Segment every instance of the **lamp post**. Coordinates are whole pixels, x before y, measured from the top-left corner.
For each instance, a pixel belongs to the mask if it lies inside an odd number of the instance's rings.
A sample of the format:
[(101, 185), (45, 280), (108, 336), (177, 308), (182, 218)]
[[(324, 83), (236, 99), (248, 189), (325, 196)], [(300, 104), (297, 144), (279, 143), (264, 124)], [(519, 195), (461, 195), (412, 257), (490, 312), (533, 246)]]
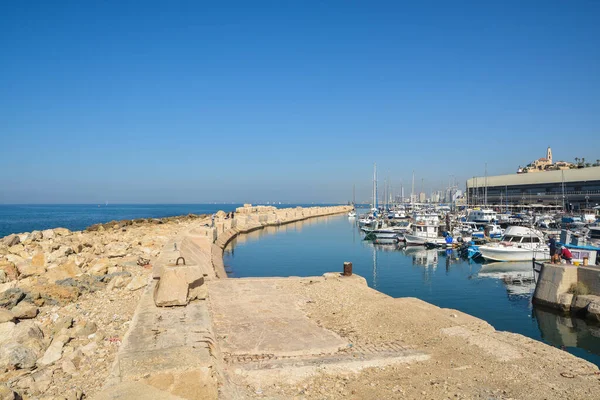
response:
[(589, 195), (587, 195), (585, 196), (586, 204), (586, 210), (589, 209)]

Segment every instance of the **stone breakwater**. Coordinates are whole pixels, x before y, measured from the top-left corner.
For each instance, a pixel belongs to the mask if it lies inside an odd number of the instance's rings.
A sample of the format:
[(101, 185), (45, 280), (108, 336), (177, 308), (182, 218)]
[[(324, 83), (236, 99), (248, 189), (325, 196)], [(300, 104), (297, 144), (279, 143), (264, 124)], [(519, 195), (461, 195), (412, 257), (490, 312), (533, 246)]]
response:
[[(187, 264), (201, 265), (203, 279), (226, 278), (222, 262), (222, 247), (236, 234), (271, 224), (278, 224), (342, 211), (346, 208), (300, 208), (279, 210), (272, 207), (241, 207), (232, 221), (224, 212), (218, 212), (213, 223), (210, 217), (193, 215), (178, 217), (117, 221), (92, 226), (83, 231), (74, 232), (61, 228), (10, 235), (0, 240), (0, 398), (19, 398), (78, 399), (91, 396), (106, 382), (117, 353), (121, 349), (126, 332), (130, 331), (131, 320), (142, 295), (154, 287), (154, 278), (180, 256), (187, 258)], [(200, 289), (194, 300), (205, 296)]]

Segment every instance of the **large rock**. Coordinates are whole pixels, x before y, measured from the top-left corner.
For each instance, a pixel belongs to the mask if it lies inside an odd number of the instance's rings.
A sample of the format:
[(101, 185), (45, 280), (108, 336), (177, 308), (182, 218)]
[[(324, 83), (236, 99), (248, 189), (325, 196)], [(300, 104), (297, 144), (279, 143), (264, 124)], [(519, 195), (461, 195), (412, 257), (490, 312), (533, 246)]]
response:
[(15, 315), (11, 312), (8, 310), (4, 308), (0, 308), (0, 323), (10, 322), (14, 322), (15, 318)]
[(47, 262), (51, 263), (58, 262), (59, 262), (69, 255), (74, 254), (74, 250), (71, 247), (62, 245), (60, 247), (51, 253), (47, 256)]
[(64, 346), (67, 341), (68, 343), (68, 337), (60, 335), (53, 340), (51, 344), (45, 352), (42, 358), (37, 361), (37, 366), (45, 366), (50, 365), (61, 359), (62, 355), (62, 351)]
[(82, 293), (87, 292), (92, 293), (105, 288), (105, 285), (101, 282), (102, 277), (98, 277), (85, 274), (75, 278), (70, 278), (59, 280), (55, 282), (57, 285), (69, 287), (74, 287), (78, 289)]
[(37, 286), (36, 289), (39, 294), (40, 298), (44, 300), (48, 303), (54, 305), (64, 305), (74, 301), (78, 298), (80, 293), (77, 287), (73, 287), (65, 286), (54, 284), (49, 284), (45, 285)]
[(55, 230), (49, 229), (42, 231), (43, 238), (47, 240), (55, 238), (56, 235), (54, 231)]
[(122, 288), (129, 284), (132, 279), (130, 275), (128, 272), (129, 275), (119, 275), (112, 279), (110, 281), (107, 286), (107, 290), (112, 290), (118, 288)]
[(8, 279), (10, 281), (16, 280), (19, 276), (19, 273), (17, 268), (14, 263), (7, 260), (0, 260), (0, 270), (2, 270), (5, 272)]
[(591, 320), (598, 322), (600, 322), (600, 300), (594, 300), (588, 305), (586, 317)]
[(100, 275), (105, 275), (107, 272), (109, 267), (113, 265), (113, 263), (107, 258), (102, 258), (97, 260), (96, 260), (89, 269), (88, 271), (91, 275), (102, 276)]
[(181, 266), (165, 267), (162, 272), (154, 294), (154, 299), (156, 306), (184, 306), (188, 304), (189, 300), (189, 292), (200, 286), (204, 283), (203, 271), (201, 267), (191, 265), (189, 266)]
[(43, 239), (43, 235), (41, 231), (39, 231), (35, 230), (30, 233), (28, 237), (28, 240), (35, 241), (39, 241)]
[(19, 394), (15, 392), (11, 389), (5, 386), (1, 385), (0, 386), (0, 399), (5, 400), (17, 400), (22, 398)]
[(25, 278), (31, 276), (38, 276), (44, 274), (46, 270), (45, 266), (35, 265), (27, 262), (23, 262), (16, 265), (21, 278)]
[(5, 308), (10, 309), (17, 305), (25, 296), (25, 293), (21, 289), (17, 288), (12, 288), (0, 293), (0, 306)]
[(65, 228), (57, 228), (53, 229), (54, 233), (59, 236), (68, 236), (71, 232), (69, 229)]
[(8, 322), (0, 324), (0, 369), (30, 369), (34, 367), (37, 360), (42, 353), (45, 347), (43, 339), (43, 334), (38, 325), (31, 321), (25, 321), (16, 325), (12, 322)]
[(19, 343), (11, 341), (0, 348), (0, 367), (11, 369), (31, 369), (35, 367), (37, 358), (38, 358), (37, 353), (31, 348)]
[(20, 241), (20, 236), (15, 234), (11, 234), (3, 238), (2, 241), (6, 246), (13, 246), (19, 244), (21, 240)]
[(56, 281), (74, 277), (82, 273), (73, 260), (63, 264), (57, 267), (48, 269), (46, 273), (46, 277), (47, 277), (49, 281), (54, 282)]
[(129, 247), (128, 243), (118, 242), (116, 243), (111, 243), (105, 246), (105, 255), (110, 258), (123, 257), (127, 255), (127, 251)]
[(16, 328), (16, 324), (12, 322), (3, 322), (5, 323), (0, 323), (0, 348), (7, 342), (11, 340), (14, 332)]
[(126, 287), (127, 290), (134, 291), (142, 288), (146, 286), (148, 282), (148, 278), (147, 277), (142, 275), (143, 276), (137, 276), (132, 279)]
[(28, 319), (35, 318), (38, 313), (38, 308), (33, 304), (26, 301), (22, 301), (16, 306), (11, 309), (11, 313), (18, 319)]

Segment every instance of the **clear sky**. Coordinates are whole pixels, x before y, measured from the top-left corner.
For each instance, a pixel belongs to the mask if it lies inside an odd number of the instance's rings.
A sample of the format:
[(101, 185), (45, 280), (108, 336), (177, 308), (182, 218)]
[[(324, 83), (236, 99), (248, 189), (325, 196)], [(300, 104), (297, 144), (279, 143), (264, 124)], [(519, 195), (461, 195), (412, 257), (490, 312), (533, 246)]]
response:
[(149, 203), (292, 201), (351, 201), (353, 183), (357, 188), (357, 200), (369, 199), (373, 162), (377, 162), (381, 178), (389, 176), (398, 192), (401, 182), (409, 188), (413, 168), (418, 188), (422, 179), (426, 189), (446, 185), (451, 175), (463, 185), (468, 176), (483, 175), (486, 161), (489, 175), (515, 172), (517, 167), (545, 155), (546, 146), (552, 146), (555, 159), (600, 159), (600, 0), (491, 1), (242, 1), (238, 2), (168, 1), (59, 1), (0, 1), (0, 203), (71, 203), (126, 202)]

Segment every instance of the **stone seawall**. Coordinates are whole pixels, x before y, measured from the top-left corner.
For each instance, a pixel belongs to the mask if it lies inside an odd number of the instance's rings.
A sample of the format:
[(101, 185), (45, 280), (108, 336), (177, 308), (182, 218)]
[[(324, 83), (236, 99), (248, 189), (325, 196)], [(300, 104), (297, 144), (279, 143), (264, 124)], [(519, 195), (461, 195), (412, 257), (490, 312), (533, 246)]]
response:
[(585, 267), (566, 264), (556, 264), (544, 263), (541, 269), (533, 296), (532, 303), (548, 307), (564, 312), (572, 312), (595, 321), (600, 321), (600, 268), (592, 266)]

